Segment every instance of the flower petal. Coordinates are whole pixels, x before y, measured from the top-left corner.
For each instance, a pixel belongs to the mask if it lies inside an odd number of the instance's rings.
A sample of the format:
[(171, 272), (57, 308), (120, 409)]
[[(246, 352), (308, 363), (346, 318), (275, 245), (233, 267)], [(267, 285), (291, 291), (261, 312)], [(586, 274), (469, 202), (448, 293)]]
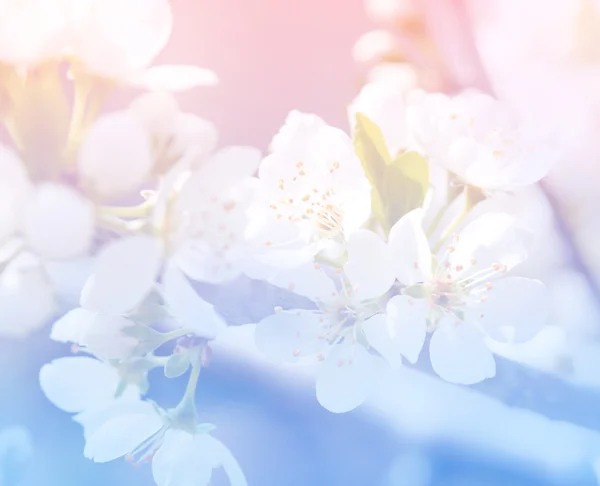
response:
[(375, 384), (377, 376), (377, 358), (371, 355), (363, 346), (346, 343), (342, 343), (333, 346), (319, 370), (316, 379), (316, 395), (319, 402), (326, 409), (334, 413), (345, 413), (361, 405), (369, 395)]
[(124, 315), (136, 308), (153, 287), (162, 262), (162, 246), (159, 240), (144, 235), (123, 238), (109, 244), (101, 250), (96, 259), (93, 272), (86, 282), (82, 291), (80, 300), (81, 306), (89, 310), (109, 315)]
[(401, 354), (396, 341), (390, 334), (389, 328), (386, 320), (386, 316), (382, 314), (378, 314), (369, 319), (363, 324), (362, 328), (367, 338), (369, 345), (375, 349), (392, 367), (396, 368), (402, 365)]
[(239, 464), (229, 449), (221, 442), (213, 437), (207, 436), (210, 439), (209, 446), (218, 460), (220, 464), (224, 469), (229, 479), (230, 486), (247, 486), (247, 481), (243, 472)]
[(0, 173), (2, 176), (0, 179), (0, 242), (10, 235), (16, 230), (21, 220), (22, 213), (33, 189), (25, 167), (14, 152), (0, 145)]
[(395, 281), (395, 274), (390, 251), (388, 246), (376, 233), (366, 230), (359, 230), (351, 235), (347, 243), (348, 260), (344, 267), (344, 271), (349, 280), (355, 286), (354, 293), (358, 299), (363, 300), (379, 297), (387, 292)]
[(93, 358), (76, 356), (57, 359), (42, 367), (39, 376), (41, 389), (49, 400), (56, 406), (65, 411), (73, 413), (80, 412), (93, 407), (99, 407), (105, 404), (111, 403), (120, 380), (117, 370), (109, 365)]
[(67, 186), (51, 183), (39, 185), (29, 204), (24, 225), (24, 230), (28, 245), (41, 257), (51, 259), (66, 259), (83, 255), (89, 250), (94, 232), (94, 209), (92, 204), (77, 192)]
[(87, 434), (84, 452), (85, 457), (101, 463), (111, 461), (132, 452), (138, 446), (160, 430), (164, 425), (161, 418), (151, 404), (147, 402), (140, 402), (139, 406), (134, 411), (128, 403), (122, 408), (114, 406), (112, 416), (106, 418), (105, 422), (95, 428), (91, 433)]
[(11, 261), (0, 275), (0, 321), (0, 335), (15, 337), (23, 337), (45, 325), (57, 310), (54, 292), (40, 263), (28, 254), (21, 254)]
[(256, 326), (255, 341), (258, 349), (270, 359), (279, 362), (294, 362), (302, 358), (315, 355), (326, 347), (327, 343), (324, 337), (327, 331), (329, 324), (320, 313), (306, 310), (294, 310), (290, 311), (280, 311), (260, 321)]
[(127, 194), (140, 186), (150, 172), (154, 162), (151, 150), (151, 140), (141, 121), (134, 114), (127, 111), (121, 111), (102, 116), (91, 126), (82, 144), (79, 154), (79, 166), (83, 179), (90, 189), (101, 196), (116, 196)]
[[(312, 263), (308, 263), (292, 269), (287, 269), (277, 270), (265, 279), (271, 284), (281, 288), (287, 289), (295, 293), (306, 297), (316, 302), (322, 302), (332, 298), (333, 295), (337, 295), (337, 291), (334, 283), (332, 279), (328, 277), (324, 271)], [(268, 275), (269, 268), (265, 268), (263, 274)]]
[(431, 338), (429, 352), (432, 366), (434, 370), (441, 378), (452, 383), (468, 385), (473, 384), (494, 376), (496, 371), (494, 356), (484, 343), (481, 333), (475, 328), (467, 323), (456, 321), (456, 318), (446, 315)]
[(158, 486), (208, 486), (215, 466), (214, 453), (208, 446), (212, 445), (204, 434), (196, 436), (180, 430), (167, 430), (163, 444), (154, 456), (152, 463), (152, 471), (154, 480)]
[(406, 359), (413, 364), (417, 361), (425, 340), (426, 332), (426, 321), (428, 313), (428, 305), (423, 299), (414, 299), (407, 296), (399, 295), (391, 298), (386, 307), (387, 324), (393, 337), (395, 346)]
[(227, 326), (222, 317), (216, 312), (213, 306), (202, 299), (193, 288), (187, 278), (175, 264), (169, 264), (163, 276), (162, 281), (163, 296), (170, 312), (183, 328), (188, 329), (200, 336), (209, 339), (213, 339)]
[(503, 267), (503, 271), (509, 270), (524, 261), (527, 257), (528, 250), (533, 239), (531, 234), (522, 228), (518, 228), (516, 219), (511, 215), (504, 213), (485, 213), (470, 223), (460, 232), (458, 241), (454, 246), (454, 251), (449, 255), (450, 270), (458, 275), (468, 275), (480, 269), (491, 268), (496, 265)]
[(129, 0), (125, 4), (120, 0), (92, 1), (89, 9), (81, 10), (78, 21), (75, 25), (77, 36), (73, 42), (77, 58), (85, 64), (87, 68), (102, 76), (117, 79), (130, 74), (150, 64), (154, 58), (165, 46), (171, 34), (173, 14), (168, 0)]
[(478, 322), (493, 339), (500, 341), (524, 342), (533, 338), (548, 322), (551, 296), (544, 284), (537, 280), (519, 277), (508, 277), (494, 281), (490, 289), (485, 291), (485, 299), (477, 301), (474, 305), (468, 307), (466, 317), (471, 322)]
[(432, 260), (430, 248), (425, 234), (422, 228), (423, 209), (415, 209), (405, 215), (395, 224), (390, 231), (388, 240), (394, 263), (394, 267), (398, 280), (406, 285), (410, 285), (429, 280), (431, 273), (431, 264)]
[(68, 312), (55, 322), (51, 331), (50, 338), (56, 341), (66, 343), (74, 343), (81, 344), (85, 339), (86, 331), (96, 318), (96, 314), (86, 309), (79, 307)]
[(180, 92), (203, 86), (213, 86), (219, 83), (218, 77), (213, 71), (195, 66), (191, 65), (159, 65), (152, 66), (138, 74), (133, 76), (129, 79), (129, 83), (137, 87), (150, 91)]

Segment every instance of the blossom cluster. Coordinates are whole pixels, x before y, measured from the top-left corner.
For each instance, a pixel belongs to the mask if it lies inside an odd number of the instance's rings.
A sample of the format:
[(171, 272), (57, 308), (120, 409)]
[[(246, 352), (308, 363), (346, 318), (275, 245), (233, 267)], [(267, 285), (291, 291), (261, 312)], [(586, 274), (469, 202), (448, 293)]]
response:
[[(0, 148), (0, 312), (3, 334), (23, 336), (54, 319), (50, 338), (70, 345), (78, 355), (55, 359), (40, 370), (40, 385), (48, 398), (83, 427), (86, 457), (103, 463), (123, 456), (132, 462), (151, 461), (156, 485), (208, 485), (214, 468), (223, 467), (233, 486), (246, 485), (246, 479), (229, 449), (213, 435), (214, 425), (200, 422), (194, 401), (200, 370), (210, 362), (211, 342), (228, 328), (225, 319), (195, 291), (195, 281), (223, 285), (244, 275), (307, 297), (315, 304), (307, 309), (281, 309), (275, 301), (272, 314), (255, 324), (256, 347), (272, 361), (317, 364), (316, 398), (327, 409), (341, 414), (365, 402), (385, 367), (417, 362), (425, 346), (433, 369), (443, 380), (470, 385), (495, 375), (495, 362), (485, 340), (522, 341), (530, 339), (545, 325), (548, 313), (546, 288), (540, 281), (509, 274), (531, 251), (531, 236), (513, 215), (483, 203), (501, 192), (516, 191), (543, 178), (556, 156), (546, 141), (515, 119), (503, 104), (485, 94), (470, 90), (454, 95), (407, 90), (383, 81), (367, 84), (348, 108), (348, 131), (327, 125), (319, 116), (292, 110), (266, 152), (247, 146), (218, 147), (218, 133), (212, 123), (180, 109), (172, 93), (216, 81), (209, 71), (189, 66), (150, 66), (170, 35), (172, 14), (168, 0), (30, 0), (0, 3), (0, 45), (12, 47), (0, 53), (0, 112), (12, 145)], [(167, 410), (149, 399), (148, 372), (158, 368), (169, 378), (190, 373), (185, 394), (177, 406)], [(92, 261), (89, 273), (77, 289), (78, 307), (64, 309), (51, 268), (86, 259)], [(101, 115), (106, 95), (123, 84), (147, 91), (121, 110)], [(32, 10), (44, 9), (33, 32), (29, 21)]]

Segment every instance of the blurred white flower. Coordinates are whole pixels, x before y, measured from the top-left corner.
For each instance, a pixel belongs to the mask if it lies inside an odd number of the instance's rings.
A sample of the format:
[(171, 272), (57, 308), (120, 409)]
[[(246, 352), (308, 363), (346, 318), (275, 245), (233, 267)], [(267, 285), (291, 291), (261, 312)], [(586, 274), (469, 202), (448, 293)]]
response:
[(168, 92), (160, 91), (146, 93), (135, 99), (130, 105), (129, 109), (143, 124), (151, 137), (155, 161), (158, 170), (167, 169), (177, 162), (181, 162), (185, 155), (191, 152), (195, 155), (190, 161), (202, 160), (213, 152), (217, 146), (218, 134), (216, 127), (208, 121), (194, 114), (181, 112), (174, 96)]
[(0, 178), (0, 241), (13, 235), (17, 230), (23, 216), (23, 212), (33, 190), (33, 186), (30, 181), (25, 167), (14, 152), (0, 145), (0, 173), (3, 175)]
[(207, 486), (210, 482), (213, 470), (222, 466), (228, 476), (231, 486), (246, 486), (246, 479), (230, 450), (220, 441), (198, 427), (184, 424), (178, 418), (176, 409), (170, 412), (160, 410), (152, 404), (141, 400), (126, 402), (122, 402), (95, 414), (87, 414), (83, 423), (86, 441), (84, 456), (97, 462), (108, 462), (123, 456), (132, 461), (151, 461), (154, 480), (158, 486), (181, 485)]
[(151, 138), (140, 121), (128, 111), (121, 111), (102, 116), (90, 127), (79, 151), (78, 166), (81, 176), (89, 191), (103, 197), (123, 196), (140, 187), (152, 170), (154, 160), (151, 151)]
[(1, 0), (0, 5), (0, 59), (3, 63), (15, 65), (30, 65), (61, 54), (64, 49), (69, 20), (65, 0)]
[(253, 209), (253, 235), (265, 250), (258, 258), (264, 263), (291, 268), (311, 260), (319, 252), (325, 250), (334, 255), (342, 251), (345, 240), (365, 222), (370, 215), (371, 207), (371, 188), (353, 148), (352, 141), (343, 131), (326, 125), (319, 117), (294, 111), (288, 115), (286, 122), (271, 144), (272, 153), (261, 162), (259, 169), (260, 199)]
[(547, 289), (540, 281), (518, 277), (506, 277), (505, 273), (526, 259), (527, 245), (526, 233), (516, 227), (513, 217), (500, 213), (487, 213), (467, 225), (440, 257), (434, 260), (421, 225), (421, 211), (416, 210), (403, 217), (390, 231), (389, 244), (395, 257), (398, 280), (408, 286), (401, 295), (392, 298), (387, 305), (387, 317), (391, 335), (401, 348), (402, 354), (411, 362), (416, 361), (427, 332), (432, 332), (429, 353), (434, 371), (449, 382), (471, 384), (495, 375), (495, 365), (493, 357), (483, 340), (486, 334), (496, 340), (521, 342), (532, 339), (547, 322), (549, 306)]
[(94, 313), (83, 308), (79, 307), (68, 312), (54, 323), (50, 336), (53, 340), (66, 343), (73, 343), (100, 358), (105, 359), (126, 359), (132, 357), (136, 347), (140, 344), (139, 340), (125, 333), (126, 328), (133, 328), (136, 324), (127, 318), (119, 316), (106, 316)]
[(498, 190), (511, 190), (537, 182), (546, 175), (561, 155), (550, 145), (551, 141), (532, 131), (530, 127), (518, 126), (513, 120), (506, 106), (487, 95), (474, 91), (466, 91), (453, 97), (438, 93), (416, 93), (411, 97), (409, 109), (409, 122), (413, 136), (424, 152), (434, 161), (457, 175), (466, 183), (489, 191)]
[(335, 284), (321, 269), (306, 265), (279, 274), (270, 280), (273, 284), (288, 288), (315, 301), (320, 311), (301, 310), (279, 311), (257, 323), (255, 338), (257, 346), (264, 354), (275, 361), (290, 362), (307, 361), (321, 363), (316, 380), (317, 398), (322, 406), (335, 413), (342, 413), (357, 407), (367, 398), (376, 382), (381, 360), (369, 352), (370, 347), (375, 348), (393, 367), (401, 364), (400, 353), (387, 352), (389, 339), (384, 317), (377, 314), (381, 308), (378, 300), (389, 290), (395, 280), (386, 243), (377, 235), (369, 231), (361, 230), (351, 236), (348, 242), (348, 261), (344, 268), (340, 291)]
[(415, 0), (365, 0), (365, 8), (367, 13), (372, 20), (380, 22), (393, 22), (401, 18), (411, 18), (419, 12), (418, 2)]
[(95, 217), (93, 204), (76, 191), (67, 186), (54, 183), (44, 183), (37, 186), (26, 208), (24, 227), (24, 234), (29, 248), (43, 258), (52, 259), (65, 259), (85, 255), (89, 250), (95, 230)]
[(407, 117), (407, 92), (415, 86), (403, 86), (391, 81), (381, 81), (370, 83), (364, 86), (349, 108), (350, 125), (354, 127), (357, 113), (363, 114), (378, 126), (381, 130), (387, 145), (388, 151), (392, 158), (402, 151), (413, 148), (414, 144), (409, 129)]
[(92, 72), (108, 78), (121, 78), (148, 66), (166, 44), (171, 34), (173, 17), (170, 2), (166, 0), (129, 0), (125, 3), (119, 0), (77, 0), (77, 5), (73, 2), (71, 6), (73, 36), (71, 48), (76, 57)]
[(57, 310), (54, 293), (41, 262), (33, 255), (26, 253), (19, 253), (7, 262), (3, 262), (4, 267), (0, 275), (0, 334), (11, 337), (23, 337), (41, 328), (52, 316)]
[(239, 275), (250, 247), (243, 236), (248, 220), (245, 213), (254, 193), (246, 185), (250, 176), (257, 168), (261, 154), (255, 149), (247, 147), (232, 147), (217, 152), (204, 164), (192, 173), (175, 174), (160, 190), (152, 218), (153, 235), (139, 235), (126, 237), (108, 244), (98, 254), (94, 269), (82, 292), (81, 305), (86, 309), (106, 315), (119, 316), (132, 312), (155, 287), (160, 290), (169, 310), (180, 324), (203, 337), (212, 338), (226, 325), (213, 307), (197, 295), (188, 279), (217, 283), (227, 281)]

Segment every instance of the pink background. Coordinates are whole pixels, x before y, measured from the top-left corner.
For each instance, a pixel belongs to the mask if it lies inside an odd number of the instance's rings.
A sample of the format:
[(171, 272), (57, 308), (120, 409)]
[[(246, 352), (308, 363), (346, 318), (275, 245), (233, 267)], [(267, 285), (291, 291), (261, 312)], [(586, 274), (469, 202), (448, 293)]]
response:
[(252, 144), (264, 150), (275, 133), (282, 124), (288, 111), (294, 108), (319, 114), (329, 123), (347, 129), (345, 106), (357, 92), (359, 71), (352, 58), (352, 47), (360, 34), (372, 28), (365, 14), (362, 0), (172, 0), (175, 17), (174, 31), (170, 43), (156, 62), (190, 63), (213, 69), (220, 77), (220, 86), (198, 89), (178, 96), (183, 107), (215, 122), (221, 132), (221, 144)]

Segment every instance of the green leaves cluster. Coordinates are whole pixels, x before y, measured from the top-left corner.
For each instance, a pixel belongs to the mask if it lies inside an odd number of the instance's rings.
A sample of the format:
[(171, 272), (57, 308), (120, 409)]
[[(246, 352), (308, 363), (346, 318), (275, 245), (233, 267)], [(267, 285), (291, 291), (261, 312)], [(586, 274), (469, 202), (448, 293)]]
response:
[(384, 137), (379, 127), (360, 112), (356, 117), (354, 137), (355, 150), (362, 163), (366, 175), (372, 186), (372, 208), (373, 216), (387, 234), (393, 225), (403, 216), (414, 209), (422, 207), (429, 187), (429, 167), (426, 159), (415, 151), (402, 152), (392, 158), (388, 151)]

